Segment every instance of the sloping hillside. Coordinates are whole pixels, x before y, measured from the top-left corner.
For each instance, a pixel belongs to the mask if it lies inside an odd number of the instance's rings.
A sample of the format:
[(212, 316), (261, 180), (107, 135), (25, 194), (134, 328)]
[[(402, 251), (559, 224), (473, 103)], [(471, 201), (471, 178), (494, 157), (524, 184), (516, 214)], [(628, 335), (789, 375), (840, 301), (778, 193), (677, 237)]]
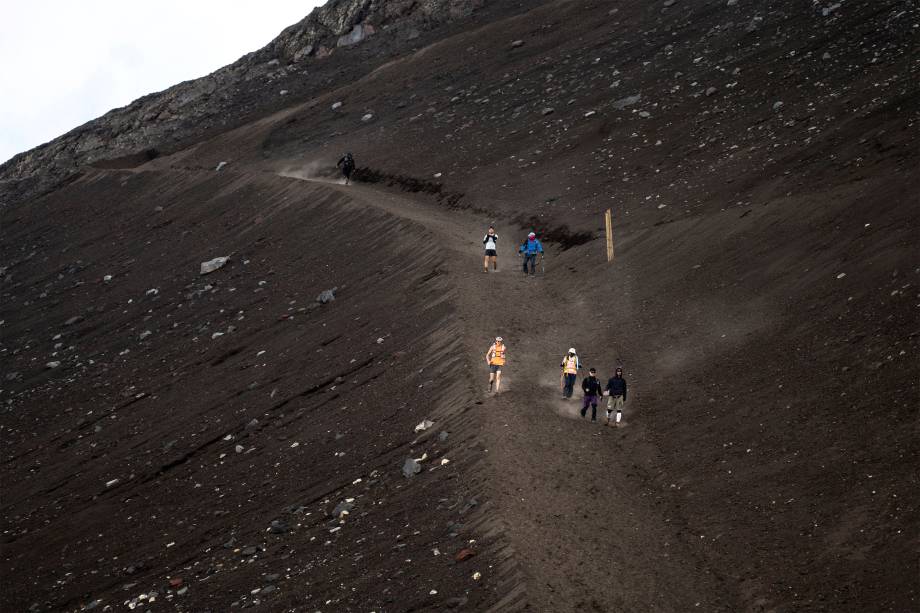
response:
[[(315, 58), (292, 96), (252, 87), (249, 107), (234, 99), (226, 127), (179, 128), (170, 141), (137, 142), (157, 156), (102, 143), (72, 171), (40, 170), (43, 153), (73, 146), (74, 133), (4, 166), (2, 345), (4, 610), (226, 610), (237, 607), (300, 611), (532, 610), (537, 611), (904, 611), (917, 609), (918, 323), (918, 238), (916, 5), (911, 2), (808, 4), (729, 2), (571, 2), (490, 3), (449, 15), (415, 38), (398, 15), (369, 39)], [(578, 419), (579, 402), (559, 400), (559, 358), (570, 345), (606, 379), (621, 364), (630, 386), (625, 425), (610, 429)], [(531, 226), (546, 240), (545, 274), (523, 278), (514, 251)], [(504, 393), (488, 395), (483, 354), (496, 334), (509, 344)], [(494, 221), (500, 236), (499, 273), (481, 274), (481, 234)], [(357, 185), (336, 184), (334, 162), (349, 149), (358, 159)], [(606, 263), (602, 214), (613, 208), (616, 259)], [(227, 255), (226, 266), (202, 276), (200, 264)], [(317, 295), (335, 286), (335, 301), (321, 302)]]

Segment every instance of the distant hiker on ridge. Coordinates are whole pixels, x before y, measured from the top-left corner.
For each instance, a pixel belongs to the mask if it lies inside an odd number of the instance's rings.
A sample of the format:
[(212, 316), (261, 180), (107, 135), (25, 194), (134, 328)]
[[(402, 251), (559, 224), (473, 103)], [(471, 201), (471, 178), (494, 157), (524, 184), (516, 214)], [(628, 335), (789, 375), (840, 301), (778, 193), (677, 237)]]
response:
[(622, 415), (622, 410), (626, 400), (627, 394), (627, 384), (625, 380), (622, 376), (623, 371), (621, 367), (616, 367), (614, 376), (608, 380), (606, 390), (609, 396), (606, 415), (606, 425), (611, 425), (611, 414), (615, 411), (615, 425), (620, 423)]
[(580, 368), (580, 362), (577, 356), (575, 348), (570, 348), (569, 352), (564, 356), (560, 366), (562, 369), (562, 377), (563, 399), (567, 399), (571, 398), (578, 371)]
[(490, 225), (487, 234), (484, 236), (483, 241), (485, 252), (483, 264), (484, 265), (483, 272), (487, 274), (490, 262), (497, 273), (497, 244), (498, 237), (495, 232), (494, 227)]
[(493, 392), (493, 383), (495, 393), (500, 393), (501, 375), (501, 371), (506, 359), (505, 354), (506, 349), (501, 336), (495, 338), (495, 342), (490, 347), (486, 355), (486, 360), (490, 370), (489, 381), (489, 392)]
[(589, 368), (589, 376), (584, 378), (582, 384), (582, 388), (585, 394), (581, 411), (581, 417), (585, 419), (587, 409), (590, 403), (592, 410), (592, 416), (591, 421), (596, 424), (598, 398), (603, 396), (603, 391), (600, 381), (596, 378), (596, 368)]
[(535, 232), (530, 232), (527, 238), (522, 244), (519, 249), (519, 253), (523, 256), (523, 271), (526, 275), (528, 271), (528, 261), (530, 264), (530, 274), (535, 275), (536, 257), (539, 252), (542, 261), (544, 251), (541, 243), (536, 237)]
[(355, 169), (355, 160), (350, 152), (346, 152), (336, 164), (337, 167), (341, 166), (343, 174), (346, 180), (346, 185), (349, 184), (351, 175)]

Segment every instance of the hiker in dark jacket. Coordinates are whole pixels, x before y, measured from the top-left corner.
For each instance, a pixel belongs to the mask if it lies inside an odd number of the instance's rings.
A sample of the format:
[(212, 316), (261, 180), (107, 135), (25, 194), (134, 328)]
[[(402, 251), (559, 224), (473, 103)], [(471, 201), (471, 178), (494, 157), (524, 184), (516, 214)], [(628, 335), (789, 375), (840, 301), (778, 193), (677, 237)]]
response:
[(337, 167), (341, 166), (343, 174), (346, 180), (346, 185), (350, 183), (350, 178), (355, 168), (355, 161), (351, 153), (347, 151), (336, 164)]
[(592, 368), (589, 371), (589, 376), (584, 378), (582, 384), (582, 388), (585, 394), (581, 411), (582, 418), (585, 418), (587, 409), (590, 403), (592, 409), (592, 422), (597, 422), (596, 417), (598, 398), (603, 396), (603, 392), (600, 381), (596, 378), (596, 369)]
[(611, 425), (611, 417), (612, 413), (616, 413), (614, 425), (619, 424), (621, 420), (623, 407), (627, 398), (627, 385), (626, 381), (622, 376), (622, 368), (616, 368), (614, 377), (609, 379), (606, 387), (606, 391), (609, 397), (606, 414), (606, 425)]

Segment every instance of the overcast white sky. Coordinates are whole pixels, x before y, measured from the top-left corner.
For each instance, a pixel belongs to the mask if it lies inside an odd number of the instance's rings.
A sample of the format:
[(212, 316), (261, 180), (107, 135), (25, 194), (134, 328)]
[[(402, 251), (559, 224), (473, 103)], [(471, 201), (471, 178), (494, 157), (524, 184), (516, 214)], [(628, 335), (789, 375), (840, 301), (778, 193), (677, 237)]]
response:
[(124, 106), (145, 94), (161, 90), (185, 80), (203, 76), (268, 43), (286, 27), (302, 20), (321, 0), (272, 0), (259, 2), (239, 0), (160, 0), (154, 3), (125, 0), (0, 0), (0, 164), (18, 153), (48, 141), (116, 107)]

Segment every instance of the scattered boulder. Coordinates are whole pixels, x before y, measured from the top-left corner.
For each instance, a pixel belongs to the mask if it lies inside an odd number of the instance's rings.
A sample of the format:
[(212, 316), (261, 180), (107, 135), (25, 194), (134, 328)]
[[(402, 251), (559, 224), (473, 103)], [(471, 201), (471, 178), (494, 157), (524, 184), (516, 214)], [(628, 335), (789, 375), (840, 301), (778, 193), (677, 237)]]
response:
[(375, 29), (373, 26), (366, 24), (356, 24), (349, 33), (339, 37), (336, 44), (337, 47), (342, 47), (354, 45), (362, 41), (375, 33)]
[(421, 463), (417, 459), (411, 458), (406, 458), (403, 465), (402, 470), (405, 477), (411, 477), (421, 472), (422, 468)]
[(421, 422), (415, 426), (414, 430), (416, 433), (424, 431), (428, 429), (435, 424), (431, 421), (426, 419)]
[(229, 256), (221, 256), (201, 263), (200, 274), (203, 275), (213, 272), (223, 267), (229, 259)]
[(340, 101), (335, 101), (331, 106), (331, 110), (336, 110), (342, 107), (343, 103)]
[(282, 520), (273, 520), (270, 525), (269, 532), (273, 534), (282, 534), (288, 532), (290, 529), (288, 524)]
[(514, 48), (518, 48), (523, 46), (525, 41), (521, 40), (516, 40), (511, 43), (511, 47)]
[(371, 121), (374, 117), (372, 113), (368, 113), (364, 115), (363, 115), (361, 119), (362, 122), (367, 122)]
[(346, 501), (342, 501), (333, 509), (332, 516), (338, 518), (342, 515), (343, 512), (350, 513), (354, 506), (353, 502)]
[(321, 304), (325, 304), (335, 300), (335, 294), (338, 288), (337, 286), (330, 289), (325, 290), (316, 297), (315, 301)]
[(219, 162), (215, 169), (215, 171), (219, 172), (229, 163), (225, 161), (220, 161), (222, 162)]
[(629, 96), (619, 99), (612, 104), (613, 108), (621, 110), (636, 104), (641, 101), (642, 97), (641, 94), (637, 94)]
[(705, 94), (708, 98), (709, 97), (716, 94), (719, 90), (715, 87), (711, 86), (705, 90)]
[(51, 361), (47, 363), (46, 364), (46, 368), (50, 369), (54, 369), (59, 367), (62, 363), (59, 361)]

